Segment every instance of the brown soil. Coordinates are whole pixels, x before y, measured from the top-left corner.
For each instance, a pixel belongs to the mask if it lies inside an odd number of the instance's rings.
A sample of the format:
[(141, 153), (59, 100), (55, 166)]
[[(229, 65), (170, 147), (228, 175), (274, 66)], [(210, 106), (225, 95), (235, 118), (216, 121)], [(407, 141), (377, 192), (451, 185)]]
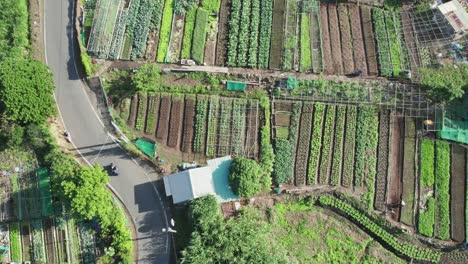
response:
[(251, 157), (255, 159), (257, 159), (258, 151), (258, 128), (259, 124), (258, 115), (258, 108), (256, 108), (257, 103), (255, 101), (251, 101), (250, 103), (249, 101), (249, 109), (247, 112), (247, 128), (245, 144), (245, 149), (246, 155), (247, 157)]
[(181, 151), (189, 153), (191, 150), (193, 139), (194, 134), (195, 102), (195, 98), (191, 97), (187, 98), (186, 97), (185, 104), (184, 120), (183, 125), (183, 139), (182, 144)]
[(210, 66), (216, 65), (215, 64), (216, 54), (216, 50), (217, 44), (216, 46), (217, 34), (217, 23), (215, 23), (209, 22), (209, 26), (207, 34), (207, 38), (205, 47), (204, 58), (204, 64)]
[(46, 253), (46, 257), (49, 263), (60, 263), (60, 261), (56, 259), (57, 254), (56, 253), (56, 246), (54, 238), (54, 236), (52, 228), (53, 228), (51, 219), (44, 219), (43, 223), (44, 227), (43, 230), (45, 243)]
[(303, 186), (306, 184), (309, 152), (309, 148), (310, 142), (312, 125), (313, 111), (313, 105), (310, 103), (304, 103), (300, 119), (300, 123), (299, 134), (295, 165), (295, 186)]
[(339, 4), (337, 9), (338, 11), (339, 20), (340, 24), (341, 42), (342, 59), (344, 68), (344, 74), (350, 74), (355, 72), (353, 57), (353, 46), (350, 27), (349, 18), (347, 12), (347, 5), (343, 4)]
[(171, 100), (170, 95), (164, 95), (161, 100), (158, 125), (156, 133), (156, 138), (165, 144), (167, 144), (168, 129), (170, 116), (171, 102)]
[[(417, 197), (415, 194), (415, 175), (416, 171), (415, 164), (416, 142), (416, 124), (414, 118), (405, 118), (405, 132), (403, 158), (403, 177), (402, 181), (403, 185), (402, 192), (402, 199), (406, 205), (402, 207), (400, 221), (410, 226), (414, 224), (414, 207), (413, 202), (415, 197)], [(411, 197), (413, 200), (412, 202)]]
[(388, 165), (389, 143), (389, 119), (390, 119), (388, 110), (380, 112), (379, 135), (378, 147), (377, 170), (376, 184), (375, 197), (375, 209), (381, 211), (385, 211), (386, 193)]
[(274, 0), (273, 10), (272, 31), (271, 42), (272, 44), (270, 50), (270, 69), (279, 69), (281, 65), (282, 54), (283, 50), (284, 25), (285, 7), (285, 0)]
[(178, 98), (176, 99), (174, 98), (172, 103), (171, 116), (169, 131), (169, 135), (168, 144), (169, 147), (174, 148), (178, 150), (180, 142), (182, 129), (183, 113), (184, 102), (183, 98)]
[(364, 47), (364, 42), (361, 25), (361, 19), (359, 7), (356, 5), (349, 5), (348, 7), (350, 19), (351, 19), (351, 24), (350, 22), (351, 27), (353, 42), (354, 58), (355, 66), (356, 70), (361, 70), (363, 76), (367, 76), (368, 72), (366, 60), (366, 55)]
[(274, 105), (274, 110), (277, 111), (284, 111), (291, 112), (292, 110), (292, 104), (290, 102), (286, 102), (282, 101), (284, 102), (275, 102)]
[[(154, 100), (154, 112), (152, 113), (148, 112), (147, 115), (147, 119), (145, 120), (148, 120), (148, 116), (150, 115), (154, 115), (154, 123), (153, 127), (148, 129), (147, 125), (144, 127), (146, 127), (145, 132), (146, 133), (152, 135), (156, 131), (158, 120), (159, 111), (160, 101), (160, 94), (156, 95), (149, 96), (149, 101)], [(148, 130), (148, 133), (147, 132)]]
[(375, 42), (373, 31), (373, 28), (371, 16), (371, 11), (370, 7), (365, 6), (361, 6), (362, 25), (364, 36), (364, 42), (366, 54), (368, 69), (368, 74), (372, 76), (377, 76), (378, 72)]
[(329, 26), (331, 46), (331, 50), (334, 70), (334, 74), (343, 75), (343, 66), (341, 48), (341, 43), (339, 25), (336, 4), (331, 2), (328, 6), (328, 12)]
[[(389, 163), (389, 175), (387, 193), (387, 206), (390, 207), (395, 204), (394, 212), (390, 212), (390, 218), (398, 222), (400, 215), (400, 210), (399, 206), (401, 202), (402, 182), (402, 175), (403, 153), (403, 142), (404, 126), (403, 119), (396, 116), (395, 117), (395, 113), (391, 113), (390, 122), (390, 140)], [(389, 208), (389, 212), (393, 210)]]
[(231, 0), (222, 0), (220, 9), (218, 27), (218, 37), (217, 41), (218, 45), (216, 47), (216, 53), (215, 64), (218, 66), (225, 66), (227, 48), (228, 42), (229, 21), (230, 13), (230, 4)]
[(288, 127), (290, 124), (290, 118), (291, 114), (289, 113), (282, 112), (280, 113), (276, 113), (275, 116), (275, 125), (278, 126), (283, 126)]
[(322, 63), (323, 65), (322, 58), (321, 38), (320, 33), (320, 25), (319, 23), (320, 17), (318, 17), (318, 14), (312, 12), (309, 15), (310, 31), (309, 29), (310, 37), (310, 43), (312, 59), (312, 68), (314, 73), (318, 73), (322, 72)]
[(136, 117), (137, 115), (138, 99), (137, 95), (134, 95), (131, 100), (131, 104), (130, 109), (129, 118), (127, 121), (127, 125), (132, 128), (136, 127), (135, 126)]
[(462, 146), (457, 144), (452, 144), (451, 171), (451, 191), (450, 195), (451, 215), (451, 233), (452, 239), (456, 241), (462, 243), (465, 239), (465, 204), (466, 200), (465, 198), (466, 190), (465, 192), (466, 180), (466, 159), (465, 161), (466, 153), (465, 154), (466, 149)]
[(185, 19), (184, 16), (180, 15), (175, 15), (173, 21), (172, 31), (171, 34), (170, 45), (168, 49), (169, 52), (168, 61), (175, 63), (179, 62), (180, 55), (184, 29), (184, 24)]
[(329, 33), (328, 16), (327, 6), (325, 3), (321, 3), (320, 8), (321, 21), (322, 37), (323, 56), (324, 72), (326, 74), (333, 74), (334, 72), (332, 56), (331, 51), (330, 37)]

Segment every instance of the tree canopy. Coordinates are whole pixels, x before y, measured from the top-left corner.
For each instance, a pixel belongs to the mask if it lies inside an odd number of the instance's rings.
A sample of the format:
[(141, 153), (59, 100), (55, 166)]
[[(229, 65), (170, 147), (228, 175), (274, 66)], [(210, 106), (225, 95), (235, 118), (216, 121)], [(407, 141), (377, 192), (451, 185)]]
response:
[(449, 66), (445, 66), (438, 69), (424, 68), (418, 69), (421, 76), (421, 84), (427, 91), (434, 101), (441, 102), (449, 102), (455, 99), (463, 97), (464, 93), (468, 90), (468, 65), (453, 65)]
[(256, 161), (240, 157), (235, 159), (231, 165), (229, 179), (234, 192), (242, 197), (249, 198), (257, 194), (261, 191), (268, 189), (271, 184), (271, 182), (269, 174), (265, 173), (260, 165)]
[(244, 209), (236, 219), (231, 219), (224, 221), (219, 207), (214, 196), (206, 196), (193, 200), (190, 206), (191, 217), (193, 222), (194, 228), (189, 245), (182, 253), (181, 263), (199, 264), (220, 263), (287, 263), (286, 255), (284, 249), (278, 246), (276, 242), (270, 240), (270, 226), (266, 223), (262, 221), (258, 213), (248, 208)]
[(38, 61), (27, 59), (8, 59), (0, 63), (0, 99), (3, 116), (8, 120), (24, 124), (33, 122), (40, 123), (44, 121), (49, 117), (55, 114), (55, 106), (53, 94), (55, 88), (51, 74), (46, 66)]
[(146, 63), (140, 67), (136, 73), (132, 77), (132, 81), (138, 92), (154, 91), (158, 91), (161, 86), (161, 78), (160, 73), (161, 69), (156, 64)]

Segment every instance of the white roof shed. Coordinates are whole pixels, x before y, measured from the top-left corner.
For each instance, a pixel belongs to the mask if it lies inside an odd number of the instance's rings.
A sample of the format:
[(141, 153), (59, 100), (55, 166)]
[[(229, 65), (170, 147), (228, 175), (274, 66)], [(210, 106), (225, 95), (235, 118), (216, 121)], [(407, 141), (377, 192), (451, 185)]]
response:
[(202, 167), (180, 172), (169, 176), (163, 177), (166, 194), (168, 196), (172, 196), (174, 203), (179, 203), (187, 201), (210, 194), (215, 194), (214, 187), (211, 175), (212, 172), (210, 167)]
[(462, 32), (466, 30), (468, 30), (468, 14), (460, 3), (460, 2), (456, 0), (452, 0), (452, 1), (439, 5), (438, 8), (441, 12), (447, 19), (456, 32)]

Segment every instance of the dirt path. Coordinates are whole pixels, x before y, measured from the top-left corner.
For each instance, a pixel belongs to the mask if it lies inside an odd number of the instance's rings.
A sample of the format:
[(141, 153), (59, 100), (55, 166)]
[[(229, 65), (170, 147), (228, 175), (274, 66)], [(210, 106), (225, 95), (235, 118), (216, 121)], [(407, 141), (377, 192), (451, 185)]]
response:
[(397, 113), (391, 113), (390, 122), (390, 129), (389, 164), (388, 170), (389, 179), (388, 177), (387, 198), (387, 206), (390, 207), (394, 205), (393, 213), (390, 211), (390, 218), (396, 221), (399, 221), (400, 215), (400, 210), (399, 206), (401, 202), (402, 182), (403, 147), (403, 143), (404, 125), (403, 120), (395, 115)]
[(456, 241), (462, 243), (465, 239), (465, 206), (466, 198), (465, 200), (466, 193), (465, 189), (466, 183), (466, 159), (465, 161), (466, 153), (465, 154), (466, 148), (460, 145), (456, 144), (452, 144), (451, 167), (450, 187), (451, 191), (450, 195), (451, 217), (451, 235), (452, 239)]

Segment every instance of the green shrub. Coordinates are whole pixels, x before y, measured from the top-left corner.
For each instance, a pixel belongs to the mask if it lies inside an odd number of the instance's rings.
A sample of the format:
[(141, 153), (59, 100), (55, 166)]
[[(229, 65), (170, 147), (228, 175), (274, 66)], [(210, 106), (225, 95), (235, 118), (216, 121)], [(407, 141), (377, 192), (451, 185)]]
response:
[(172, 26), (173, 4), (173, 0), (166, 0), (165, 2), (162, 19), (161, 29), (159, 35), (159, 40), (158, 45), (157, 56), (156, 61), (161, 63), (165, 62), (167, 52), (169, 45), (170, 38)]
[(257, 194), (261, 191), (262, 186), (261, 179), (264, 174), (261, 168), (258, 163), (253, 160), (248, 159), (244, 158), (237, 158), (231, 163), (229, 178), (231, 187), (233, 188), (233, 192), (244, 198), (249, 198)]
[(195, 28), (194, 28), (192, 44), (192, 52), (191, 52), (193, 60), (200, 64), (203, 63), (204, 53), (207, 34), (206, 32), (208, 24), (208, 12), (202, 8), (198, 8), (197, 12)]

